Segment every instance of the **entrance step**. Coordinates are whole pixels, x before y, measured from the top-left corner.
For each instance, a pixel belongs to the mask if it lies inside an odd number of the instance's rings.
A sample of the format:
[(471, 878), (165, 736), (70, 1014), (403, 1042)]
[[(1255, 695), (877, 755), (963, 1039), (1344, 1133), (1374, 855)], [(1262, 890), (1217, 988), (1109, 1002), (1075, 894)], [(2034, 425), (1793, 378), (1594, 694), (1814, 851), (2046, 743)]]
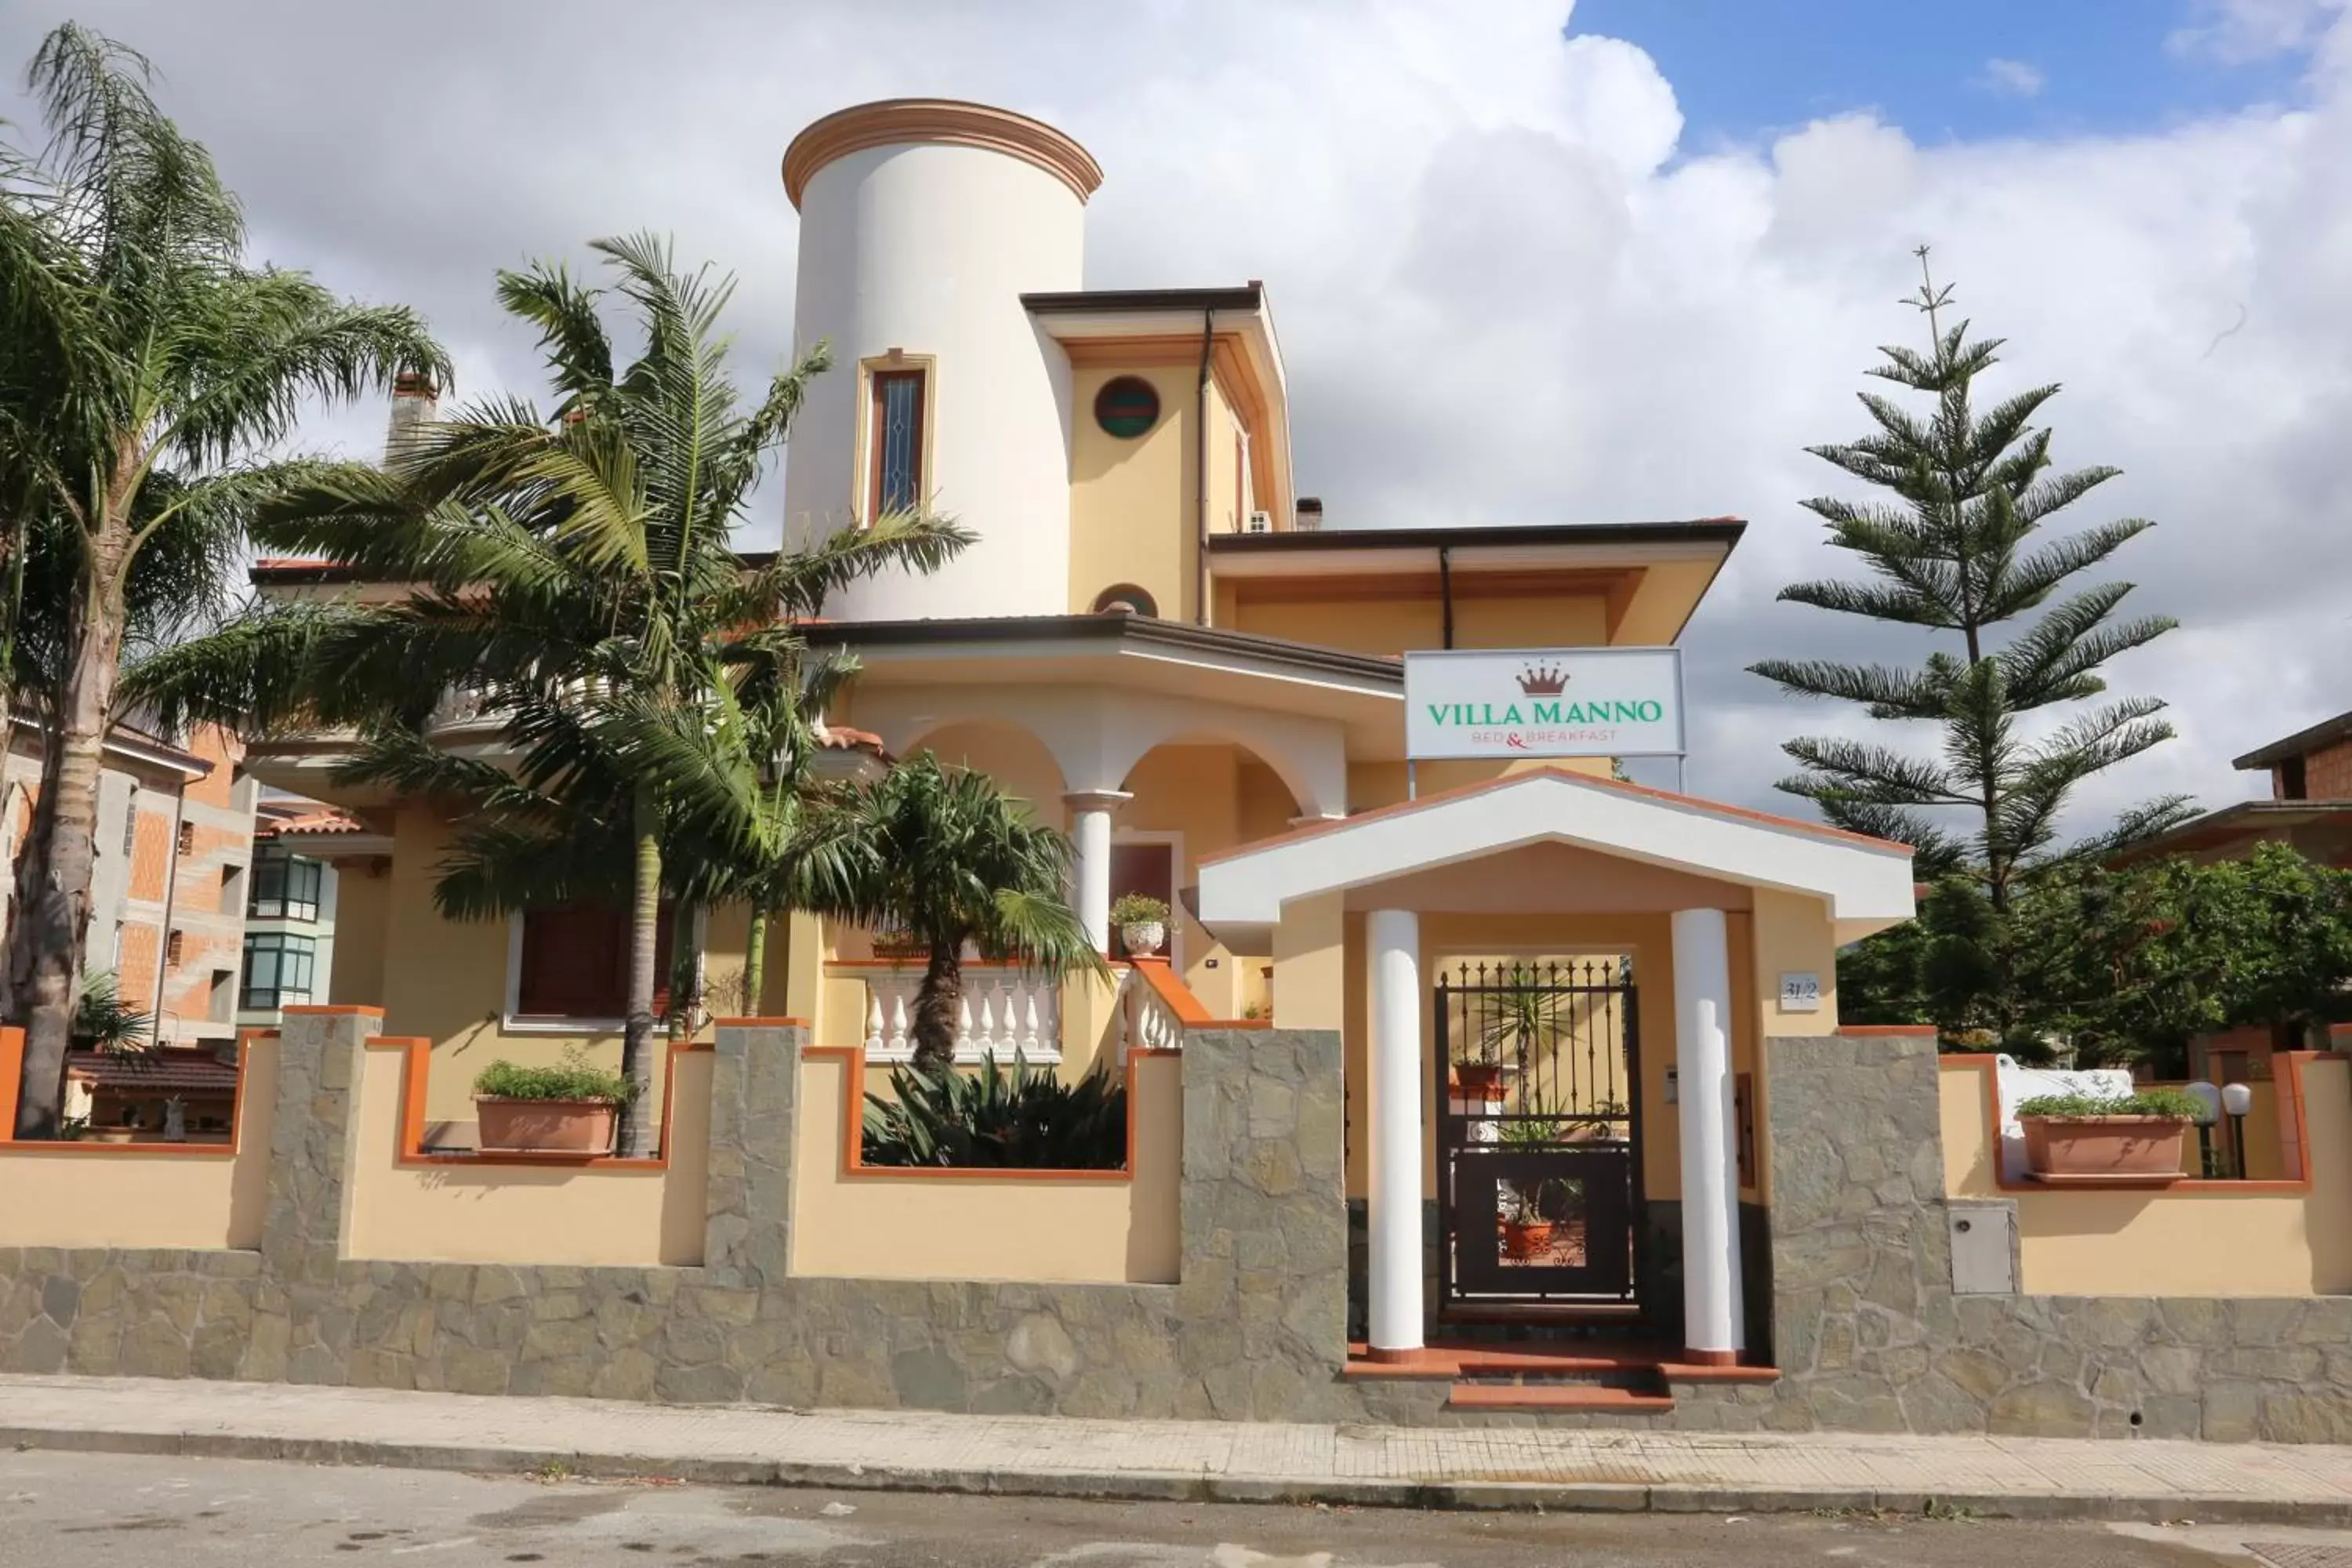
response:
[(1670, 1394), (1598, 1383), (1552, 1382), (1514, 1384), (1456, 1382), (1451, 1391), (1445, 1408), (1458, 1410), (1511, 1410), (1656, 1415), (1671, 1413), (1675, 1404)]
[(1353, 1343), (1342, 1375), (1352, 1380), (1402, 1380), (1448, 1383), (1447, 1408), (1458, 1410), (1607, 1413), (1650, 1415), (1672, 1413), (1676, 1384), (1769, 1383), (1779, 1378), (1777, 1370), (1752, 1365), (1710, 1366), (1684, 1363), (1680, 1348), (1630, 1341), (1616, 1343), (1557, 1337), (1546, 1342), (1499, 1343), (1466, 1339), (1445, 1340), (1401, 1355), (1375, 1360), (1364, 1343)]

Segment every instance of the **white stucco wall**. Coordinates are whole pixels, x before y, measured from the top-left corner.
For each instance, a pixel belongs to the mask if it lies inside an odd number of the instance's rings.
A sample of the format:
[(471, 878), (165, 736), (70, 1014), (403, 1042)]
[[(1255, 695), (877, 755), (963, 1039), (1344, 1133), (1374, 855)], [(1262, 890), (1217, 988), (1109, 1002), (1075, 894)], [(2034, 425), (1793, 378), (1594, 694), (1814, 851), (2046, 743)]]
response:
[(1022, 158), (974, 146), (891, 145), (853, 152), (817, 170), (802, 194), (794, 338), (803, 349), (829, 341), (836, 368), (814, 385), (789, 445), (785, 488), (785, 537), (795, 542), (842, 525), (864, 504), (859, 431), (860, 362), (895, 350), (932, 359), (929, 477), (933, 505), (979, 532), (979, 542), (946, 569), (921, 580), (897, 574), (851, 587), (827, 606), (830, 616), (856, 619), (1064, 613), (1068, 588), (1070, 376), (1066, 355), (1039, 330), (1019, 300), (1023, 292), (1082, 287), (1083, 204), (1068, 184)]

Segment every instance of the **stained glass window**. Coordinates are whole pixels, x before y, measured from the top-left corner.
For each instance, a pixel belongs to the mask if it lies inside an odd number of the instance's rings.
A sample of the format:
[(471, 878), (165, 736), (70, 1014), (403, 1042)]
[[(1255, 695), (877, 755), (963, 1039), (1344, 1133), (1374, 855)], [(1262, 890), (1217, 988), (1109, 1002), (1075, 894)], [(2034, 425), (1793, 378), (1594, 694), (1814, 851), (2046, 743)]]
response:
[(872, 517), (913, 509), (921, 503), (924, 381), (924, 371), (877, 372), (873, 376), (872, 429), (873, 473), (870, 500)]

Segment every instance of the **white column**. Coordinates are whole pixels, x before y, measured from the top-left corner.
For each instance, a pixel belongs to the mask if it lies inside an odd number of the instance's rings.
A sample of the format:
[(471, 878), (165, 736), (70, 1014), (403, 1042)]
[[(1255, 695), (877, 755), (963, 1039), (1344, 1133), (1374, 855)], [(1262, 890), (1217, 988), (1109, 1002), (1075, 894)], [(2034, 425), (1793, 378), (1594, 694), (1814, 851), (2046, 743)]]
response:
[(1374, 1354), (1416, 1350), (1423, 1345), (1423, 1073), (1418, 919), (1411, 910), (1379, 910), (1367, 919), (1370, 987), (1369, 1072), (1370, 1180), (1368, 1205), (1370, 1346)]
[(1735, 1089), (1730, 1059), (1731, 988), (1726, 920), (1718, 909), (1676, 910), (1671, 917), (1682, 1182), (1682, 1236), (1685, 1306), (1685, 1343), (1697, 1360), (1727, 1361), (1744, 1349), (1744, 1315), (1735, 1143)]
[(1063, 798), (1073, 813), (1075, 911), (1097, 951), (1108, 952), (1110, 946), (1109, 910), (1112, 836), (1111, 815), (1117, 807), (1133, 797), (1128, 793), (1112, 789), (1069, 792)]

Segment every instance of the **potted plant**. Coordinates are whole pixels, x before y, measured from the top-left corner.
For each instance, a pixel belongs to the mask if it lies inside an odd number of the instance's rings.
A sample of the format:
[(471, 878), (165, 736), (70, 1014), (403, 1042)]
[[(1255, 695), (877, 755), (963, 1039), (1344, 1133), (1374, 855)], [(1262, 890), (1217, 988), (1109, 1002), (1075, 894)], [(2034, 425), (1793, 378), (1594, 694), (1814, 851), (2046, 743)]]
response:
[(477, 1078), (474, 1087), (479, 1148), (486, 1152), (601, 1154), (612, 1150), (620, 1108), (631, 1100), (632, 1085), (621, 1074), (593, 1067), (576, 1045), (554, 1066), (529, 1067), (504, 1060), (493, 1062)]
[(1147, 957), (1155, 954), (1166, 942), (1169, 905), (1164, 901), (1137, 891), (1122, 894), (1109, 908), (1109, 921), (1118, 931), (1127, 953), (1132, 957)]
[(2022, 1129), (2030, 1171), (2038, 1177), (2074, 1178), (2170, 1179), (2182, 1176), (2186, 1132), (2200, 1109), (2198, 1100), (2179, 1089), (2150, 1089), (2111, 1098), (2087, 1094), (2046, 1095), (2026, 1099), (2014, 1112)]
[(1541, 1196), (1549, 1181), (1524, 1187), (1515, 1183), (1501, 1183), (1500, 1225), (1503, 1253), (1507, 1259), (1523, 1262), (1549, 1252), (1553, 1239), (1554, 1221), (1544, 1213)]

